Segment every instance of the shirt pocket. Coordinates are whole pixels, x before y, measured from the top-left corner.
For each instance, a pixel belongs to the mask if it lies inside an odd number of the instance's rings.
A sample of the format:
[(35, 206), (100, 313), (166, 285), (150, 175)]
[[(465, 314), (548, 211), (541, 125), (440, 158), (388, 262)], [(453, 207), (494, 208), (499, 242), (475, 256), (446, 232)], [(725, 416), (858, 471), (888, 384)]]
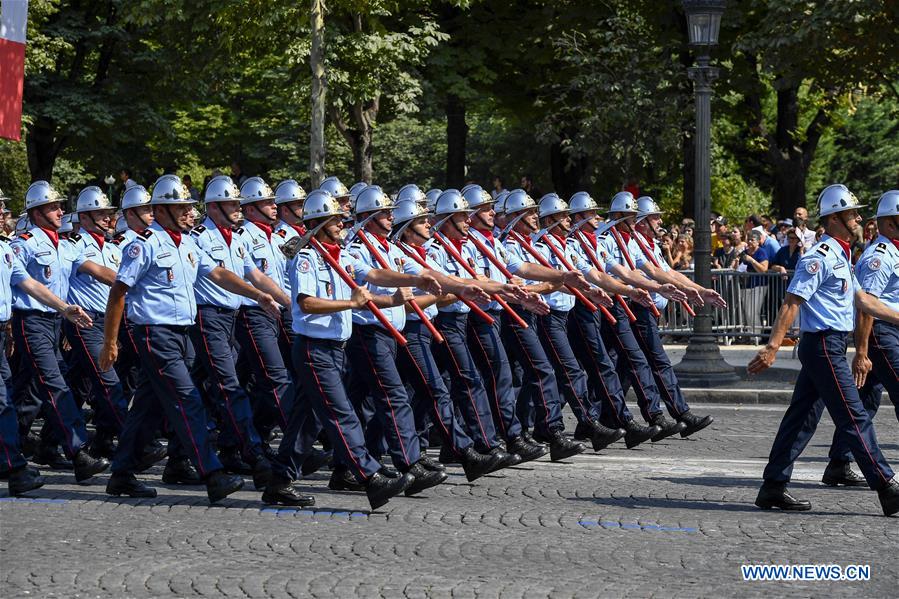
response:
[(270, 255), (268, 248), (264, 247), (255, 248), (251, 253), (252, 259), (257, 268), (265, 274), (268, 275), (272, 266)]
[(168, 287), (173, 287), (175, 282), (177, 257), (171, 254), (155, 258), (154, 262), (155, 278), (159, 284)]
[(217, 265), (225, 268), (229, 268), (231, 263), (229, 259), (228, 251), (223, 247), (218, 247), (208, 252), (208, 255), (214, 260)]
[(46, 284), (52, 282), (58, 276), (62, 274), (57, 272), (59, 267), (58, 262), (51, 252), (40, 252), (34, 256), (35, 267), (32, 276), (36, 279)]

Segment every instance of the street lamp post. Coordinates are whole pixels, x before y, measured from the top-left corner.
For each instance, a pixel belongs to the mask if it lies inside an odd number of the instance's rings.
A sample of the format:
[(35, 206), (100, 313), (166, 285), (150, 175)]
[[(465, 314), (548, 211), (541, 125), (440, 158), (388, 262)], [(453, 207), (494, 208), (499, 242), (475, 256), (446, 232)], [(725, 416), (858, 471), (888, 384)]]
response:
[[(688, 76), (694, 82), (695, 104), (695, 182), (694, 201), (696, 233), (694, 257), (696, 282), (704, 287), (711, 287), (710, 178), (710, 131), (711, 123), (710, 104), (712, 92), (712, 84), (718, 76), (718, 68), (709, 66), (711, 50), (717, 45), (721, 17), (725, 7), (725, 0), (682, 0), (687, 19), (687, 26), (690, 44), (696, 54), (696, 66), (688, 68)], [(683, 359), (675, 368), (679, 381), (686, 386), (715, 386), (734, 382), (739, 379), (734, 368), (723, 359), (712, 329), (712, 309), (708, 304), (697, 311), (691, 336)]]

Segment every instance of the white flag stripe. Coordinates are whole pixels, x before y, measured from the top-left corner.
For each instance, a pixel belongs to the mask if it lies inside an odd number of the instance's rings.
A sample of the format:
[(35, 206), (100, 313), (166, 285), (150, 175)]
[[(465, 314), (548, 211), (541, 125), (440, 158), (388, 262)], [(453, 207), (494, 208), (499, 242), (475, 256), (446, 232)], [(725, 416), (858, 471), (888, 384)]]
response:
[(28, 0), (2, 0), (0, 3), (0, 37), (15, 42), (26, 44), (26, 30), (28, 10)]

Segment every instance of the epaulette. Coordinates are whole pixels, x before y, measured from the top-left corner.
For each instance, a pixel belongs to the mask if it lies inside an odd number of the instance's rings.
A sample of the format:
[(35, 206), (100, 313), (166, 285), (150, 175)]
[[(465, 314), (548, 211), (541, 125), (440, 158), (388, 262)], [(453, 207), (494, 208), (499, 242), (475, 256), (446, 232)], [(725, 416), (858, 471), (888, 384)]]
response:
[(120, 245), (122, 241), (126, 240), (125, 239), (125, 235), (124, 233), (120, 233), (116, 235), (109, 241), (115, 245)]
[(19, 233), (18, 238), (23, 240), (27, 240), (33, 237), (33, 234), (29, 232), (23, 232)]
[(287, 232), (286, 229), (280, 229), (280, 230), (276, 232), (276, 234), (283, 238), (287, 238), (286, 237)]
[(194, 235), (198, 235), (202, 233), (207, 229), (204, 225), (198, 225), (191, 229), (190, 234)]
[(239, 234), (243, 234), (245, 230), (243, 227), (239, 227), (233, 231), (235, 232), (233, 233)]
[(887, 245), (883, 242), (879, 242), (876, 246), (874, 251), (877, 253), (886, 253), (887, 249)]
[(81, 234), (72, 232), (71, 234), (70, 232), (67, 239), (74, 244), (81, 240), (82, 237)]
[(830, 248), (829, 247), (826, 243), (822, 243), (816, 250), (816, 253), (826, 257)]
[(11, 241), (10, 240), (10, 238), (4, 233), (0, 233), (0, 241), (7, 242)]
[(149, 229), (146, 229), (138, 233), (138, 238), (144, 239), (148, 239), (153, 235), (153, 231)]

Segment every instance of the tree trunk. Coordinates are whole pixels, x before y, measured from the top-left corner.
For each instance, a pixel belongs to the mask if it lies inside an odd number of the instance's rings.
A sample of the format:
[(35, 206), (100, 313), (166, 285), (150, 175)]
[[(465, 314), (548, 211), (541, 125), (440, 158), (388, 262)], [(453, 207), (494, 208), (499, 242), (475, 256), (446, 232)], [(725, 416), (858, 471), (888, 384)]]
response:
[(39, 118), (29, 129), (26, 136), (26, 143), (28, 162), (32, 180), (44, 180), (51, 182), (56, 159), (63, 146), (62, 140), (55, 140), (56, 124), (44, 118)]
[(310, 187), (316, 190), (324, 176), (326, 157), (324, 131), (325, 122), (326, 90), (327, 85), (324, 67), (324, 58), (323, 53), (324, 35), (323, 4), (322, 0), (311, 0), (312, 45), (310, 59), (310, 65), (312, 73), (312, 107), (310, 141), (310, 161), (309, 165)]
[(445, 112), (447, 121), (446, 130), (447, 147), (446, 168), (446, 187), (460, 189), (465, 185), (466, 150), (468, 127), (466, 120), (466, 107), (459, 97), (453, 94), (448, 94), (445, 106)]
[(683, 136), (682, 145), (683, 173), (683, 198), (682, 211), (684, 218), (695, 219), (695, 142), (692, 128)]
[(372, 130), (370, 125), (366, 125), (354, 131), (352, 144), (353, 158), (354, 174), (357, 180), (371, 184), (373, 180), (373, 171), (372, 160), (373, 156), (372, 135)]

